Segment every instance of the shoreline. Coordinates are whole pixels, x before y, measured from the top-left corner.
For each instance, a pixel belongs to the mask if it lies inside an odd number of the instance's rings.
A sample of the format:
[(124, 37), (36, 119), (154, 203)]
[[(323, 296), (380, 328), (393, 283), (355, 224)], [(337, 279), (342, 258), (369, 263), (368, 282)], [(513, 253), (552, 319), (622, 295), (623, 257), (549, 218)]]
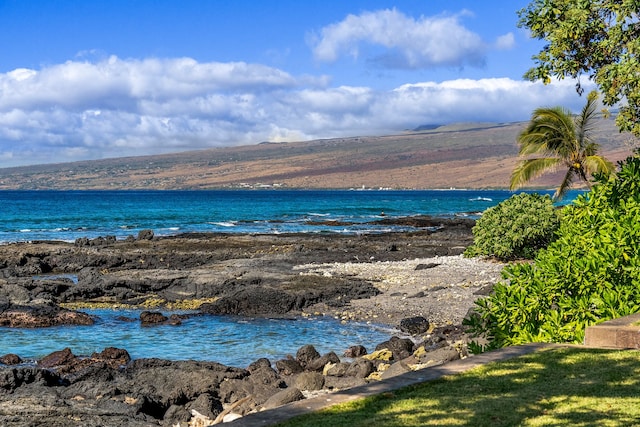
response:
[(319, 265), (309, 264), (295, 267), (301, 274), (344, 275), (374, 282), (383, 293), (364, 299), (352, 300), (346, 310), (335, 309), (322, 305), (312, 308), (326, 310), (322, 313), (342, 320), (351, 320), (363, 322), (372, 321), (381, 323), (391, 327), (397, 327), (403, 318), (415, 316), (424, 316), (434, 325), (440, 326), (451, 325), (459, 325), (472, 307), (475, 300), (489, 293), (492, 285), (498, 281), (504, 264), (494, 261), (464, 258), (460, 255), (454, 256), (439, 256), (400, 261), (384, 261), (369, 263), (332, 263)]
[[(47, 307), (77, 303), (118, 302), (132, 305), (154, 300), (159, 304), (149, 310), (149, 318), (159, 322), (177, 322), (181, 319), (162, 315), (163, 304), (190, 301), (204, 301), (199, 310), (203, 315), (229, 314), (260, 317), (328, 315), (344, 322), (370, 322), (400, 329), (412, 340), (399, 335), (373, 349), (349, 348), (342, 357), (334, 352), (318, 355), (311, 341), (289, 358), (274, 361), (259, 359), (244, 369), (207, 362), (130, 359), (125, 349), (108, 349), (84, 359), (61, 349), (32, 367), (3, 367), (0, 371), (0, 383), (9, 394), (0, 387), (0, 424), (14, 426), (6, 405), (20, 402), (19, 421), (47, 419), (33, 396), (42, 396), (55, 409), (56, 419), (74, 416), (89, 424), (139, 426), (175, 424), (195, 419), (194, 410), (211, 421), (227, 410), (239, 415), (280, 405), (313, 394), (336, 391), (467, 356), (466, 335), (459, 324), (478, 297), (487, 292), (499, 277), (501, 263), (464, 258), (460, 255), (472, 240), (473, 220), (430, 218), (438, 227), (414, 232), (359, 235), (298, 234), (274, 235), (189, 234), (160, 238), (148, 235), (132, 240), (70, 243), (52, 242), (18, 243), (0, 248), (0, 317), (13, 307)], [(1, 373), (9, 369), (14, 377), (53, 375), (51, 380), (5, 384)], [(77, 284), (65, 277), (35, 282), (34, 275), (77, 274)], [(275, 403), (269, 399), (283, 393), (291, 394)], [(187, 397), (174, 397), (177, 384)]]

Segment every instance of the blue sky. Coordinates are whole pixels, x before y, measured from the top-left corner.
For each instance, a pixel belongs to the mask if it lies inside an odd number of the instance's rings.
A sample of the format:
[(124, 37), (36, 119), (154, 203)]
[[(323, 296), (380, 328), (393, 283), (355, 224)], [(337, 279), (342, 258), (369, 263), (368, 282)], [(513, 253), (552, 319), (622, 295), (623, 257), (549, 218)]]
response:
[(273, 141), (289, 141), (361, 135), (393, 134), (422, 125), (469, 121), (505, 122), (526, 120), (535, 107), (557, 104), (576, 109), (584, 102), (575, 92), (573, 81), (560, 81), (547, 86), (522, 80), (522, 75), (532, 64), (531, 58), (543, 45), (517, 26), (517, 10), (527, 5), (528, 1), (352, 0), (326, 0), (318, 3), (295, 0), (173, 0), (43, 1), (0, 0), (0, 167), (171, 152)]

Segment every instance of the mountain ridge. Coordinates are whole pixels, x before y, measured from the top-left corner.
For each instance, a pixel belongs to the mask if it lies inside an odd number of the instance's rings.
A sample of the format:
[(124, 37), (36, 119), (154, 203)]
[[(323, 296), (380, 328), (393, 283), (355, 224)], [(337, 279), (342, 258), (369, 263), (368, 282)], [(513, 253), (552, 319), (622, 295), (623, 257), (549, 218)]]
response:
[[(527, 123), (458, 123), (430, 129), (408, 131), (394, 135), (366, 136), (320, 139), (308, 141), (274, 143), (264, 142), (253, 145), (204, 149), (177, 153), (81, 161), (6, 168), (0, 169), (0, 190), (19, 189), (43, 190), (168, 189), (261, 188), (269, 187), (288, 188), (383, 188), (410, 189), (447, 188), (507, 188), (510, 174), (518, 159), (517, 136)], [(612, 120), (600, 119), (596, 136), (604, 155), (612, 161), (621, 160), (632, 152), (625, 135), (618, 133)], [(560, 181), (552, 175), (533, 182), (534, 187), (552, 187)]]

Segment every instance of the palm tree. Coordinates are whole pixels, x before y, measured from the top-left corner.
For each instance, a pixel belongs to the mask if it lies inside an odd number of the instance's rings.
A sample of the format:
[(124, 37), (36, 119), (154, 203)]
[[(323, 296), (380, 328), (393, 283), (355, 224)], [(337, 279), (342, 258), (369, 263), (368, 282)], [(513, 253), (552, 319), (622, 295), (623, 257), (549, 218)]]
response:
[(591, 137), (594, 128), (596, 115), (597, 94), (594, 90), (588, 95), (586, 104), (579, 115), (574, 117), (570, 111), (561, 107), (535, 109), (528, 127), (518, 137), (518, 142), (520, 146), (519, 155), (528, 157), (518, 163), (512, 173), (510, 186), (511, 190), (522, 187), (529, 181), (549, 171), (554, 171), (561, 167), (567, 167), (568, 171), (554, 195), (554, 199), (561, 199), (576, 179), (582, 180), (590, 187), (588, 176), (598, 172), (608, 174), (614, 170), (614, 165), (603, 157), (596, 154), (600, 147)]

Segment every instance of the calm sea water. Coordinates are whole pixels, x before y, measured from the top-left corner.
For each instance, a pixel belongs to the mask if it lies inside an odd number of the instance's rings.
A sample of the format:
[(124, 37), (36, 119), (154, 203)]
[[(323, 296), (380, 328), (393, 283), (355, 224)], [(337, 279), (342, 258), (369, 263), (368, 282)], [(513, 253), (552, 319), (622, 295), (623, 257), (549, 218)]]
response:
[[(476, 216), (482, 211), (510, 197), (513, 193), (499, 190), (475, 191), (455, 190), (425, 191), (326, 191), (261, 190), (257, 191), (0, 191), (0, 243), (40, 240), (72, 241), (77, 238), (113, 235), (121, 239), (145, 229), (153, 229), (156, 235), (171, 235), (190, 232), (261, 233), (305, 232), (310, 233), (375, 233), (397, 231), (405, 228), (374, 224), (378, 219), (422, 215), (444, 216)], [(71, 326), (41, 329), (1, 328), (0, 354), (15, 353), (26, 359), (38, 358), (68, 346), (76, 355), (87, 355), (110, 346), (126, 348), (134, 358), (157, 357), (175, 360), (211, 360), (234, 366), (244, 366), (261, 357), (276, 359), (295, 352), (301, 345), (314, 344), (320, 352), (334, 351), (339, 354), (351, 345), (360, 344), (372, 350), (375, 345), (389, 338), (393, 332), (380, 326), (354, 323), (343, 324), (333, 319), (266, 320), (219, 316), (203, 316), (190, 319), (179, 326), (140, 327), (139, 322), (127, 322), (117, 319), (121, 315), (138, 318), (139, 312), (98, 310), (89, 312), (98, 318), (95, 326)], [(352, 224), (335, 226), (321, 224), (333, 220)]]
[[(77, 238), (113, 235), (120, 239), (144, 229), (153, 229), (156, 235), (168, 235), (191, 232), (260, 233), (309, 232), (328, 232), (349, 233), (384, 232), (398, 230), (391, 227), (370, 223), (382, 218), (382, 212), (388, 218), (418, 215), (450, 216), (459, 215), (474, 215), (513, 195), (508, 191), (495, 190), (477, 191), (453, 190), (405, 191), (267, 190), (245, 191), (0, 191), (0, 243), (39, 240), (55, 240), (72, 241)], [(330, 226), (317, 223), (330, 220), (352, 223), (348, 226)]]

